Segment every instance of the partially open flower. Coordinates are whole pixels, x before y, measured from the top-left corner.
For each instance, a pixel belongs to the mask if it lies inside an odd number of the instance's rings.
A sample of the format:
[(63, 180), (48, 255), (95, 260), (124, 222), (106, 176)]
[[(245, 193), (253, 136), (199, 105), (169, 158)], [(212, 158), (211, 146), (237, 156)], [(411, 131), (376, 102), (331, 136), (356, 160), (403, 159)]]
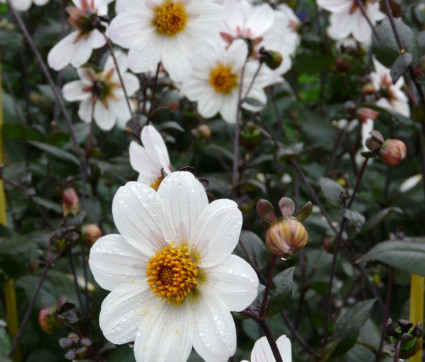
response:
[(274, 221), (271, 225), (267, 233), (266, 240), (266, 246), (275, 254), (287, 258), (291, 256), (294, 252), (304, 248), (308, 240), (308, 234), (304, 226), (300, 222), (295, 219), (286, 219), (282, 217)]
[(74, 217), (78, 212), (79, 204), (79, 199), (77, 194), (74, 188), (66, 188), (62, 193), (62, 208), (63, 216), (66, 217), (71, 213)]
[(38, 318), (39, 324), (40, 326), (46, 333), (51, 334), (63, 327), (64, 323), (64, 319), (57, 313), (58, 311), (56, 307), (46, 306), (40, 310)]
[(405, 158), (407, 154), (407, 150), (405, 144), (401, 140), (393, 139), (387, 139), (383, 144), (380, 149), (380, 155), (382, 162), (390, 166), (394, 166), (398, 164)]

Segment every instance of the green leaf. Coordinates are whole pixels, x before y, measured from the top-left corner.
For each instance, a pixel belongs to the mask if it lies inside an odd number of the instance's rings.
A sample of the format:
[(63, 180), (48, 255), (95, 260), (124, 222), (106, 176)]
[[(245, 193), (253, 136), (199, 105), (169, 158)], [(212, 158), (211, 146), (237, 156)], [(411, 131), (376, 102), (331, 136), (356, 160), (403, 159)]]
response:
[(294, 267), (285, 270), (274, 277), (273, 280), (272, 289), (270, 295), (270, 301), (267, 310), (267, 315), (271, 316), (279, 312), (283, 308), (283, 304), (292, 297)]
[(41, 135), (33, 129), (27, 126), (22, 124), (10, 123), (5, 123), (2, 127), (2, 134), (5, 139), (17, 140), (36, 141), (41, 140)]
[(337, 207), (341, 207), (342, 205), (341, 198), (341, 194), (345, 191), (343, 187), (336, 182), (331, 179), (325, 177), (321, 177), (320, 180), (320, 186), (323, 193), (327, 201), (333, 206)]
[(390, 207), (380, 211), (371, 217), (367, 220), (363, 227), (363, 231), (365, 231), (370, 230), (390, 216), (390, 215), (394, 213), (399, 214), (403, 214), (403, 212), (400, 208), (396, 207)]
[[(381, 39), (377, 41), (376, 37), (373, 37), (373, 52), (378, 60), (379, 61), (386, 66), (390, 68), (396, 60), (400, 53), (400, 50), (393, 33), (389, 19), (387, 16), (380, 24), (375, 27)], [(415, 35), (411, 28), (405, 24), (398, 18), (394, 19), (395, 25), (401, 41), (406, 50), (412, 55), (414, 65), (418, 61), (419, 55), (418, 45), (416, 41)]]
[[(270, 258), (270, 254), (267, 249), (263, 240), (261, 239), (253, 232), (244, 230), (241, 234), (240, 238), (247, 253), (251, 256), (253, 260), (261, 269), (265, 267), (267, 263)], [(246, 255), (240, 243), (238, 244), (237, 249), (239, 255), (246, 259)]]
[(419, 237), (415, 238), (408, 238), (401, 240), (392, 240), (383, 242), (376, 245), (367, 253), (357, 261), (359, 262), (365, 262), (371, 260), (376, 260), (389, 265), (406, 271), (412, 274), (417, 274), (425, 277), (425, 237)]
[(413, 59), (412, 55), (410, 53), (406, 52), (398, 56), (398, 57), (394, 63), (391, 68), (390, 73), (393, 83), (396, 83), (401, 76), (406, 72), (410, 64), (412, 63)]
[(360, 231), (362, 228), (365, 222), (365, 219), (364, 215), (356, 211), (347, 209), (344, 209), (344, 217), (346, 218), (353, 224), (357, 231)]
[(28, 143), (37, 148), (61, 160), (65, 160), (73, 163), (79, 166), (81, 164), (80, 163), (77, 157), (72, 154), (65, 151), (57, 147), (40, 142), (33, 141), (29, 141)]
[(220, 146), (216, 145), (208, 145), (205, 150), (208, 152), (213, 151), (220, 154), (226, 158), (231, 161), (233, 161), (233, 155), (231, 152), (224, 148)]
[(33, 198), (35, 202), (45, 208), (53, 211), (57, 213), (62, 214), (62, 206), (52, 201), (42, 198), (43, 197), (34, 196)]
[(377, 299), (372, 299), (357, 303), (351, 308), (339, 316), (336, 322), (334, 332), (333, 334), (336, 338), (331, 341), (325, 349), (326, 351), (324, 361), (328, 360), (330, 357), (334, 358), (343, 354), (350, 350), (355, 344), (361, 329), (368, 319), (372, 308), (376, 300)]
[(5, 328), (1, 327), (0, 328), (0, 360), (5, 362), (9, 360), (7, 359), (1, 359), (4, 358), (2, 354), (1, 353), (9, 351), (11, 347), (11, 341), (9, 336), (7, 333)]

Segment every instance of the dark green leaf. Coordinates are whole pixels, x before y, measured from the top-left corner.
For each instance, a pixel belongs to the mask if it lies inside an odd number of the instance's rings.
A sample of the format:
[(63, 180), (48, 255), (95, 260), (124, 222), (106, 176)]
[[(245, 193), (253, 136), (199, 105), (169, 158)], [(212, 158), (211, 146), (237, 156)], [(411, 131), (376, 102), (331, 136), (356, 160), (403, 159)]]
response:
[(406, 271), (412, 274), (417, 274), (425, 277), (425, 237), (419, 237), (417, 238), (409, 238), (402, 240), (392, 240), (383, 242), (376, 245), (371, 250), (358, 260), (358, 262), (364, 262), (370, 260), (376, 260), (389, 265)]
[(353, 224), (357, 231), (360, 231), (362, 228), (365, 222), (365, 216), (360, 213), (356, 211), (347, 209), (344, 209), (344, 217), (345, 217)]
[(341, 195), (344, 191), (344, 190), (341, 185), (331, 179), (325, 177), (321, 177), (320, 180), (320, 186), (323, 193), (328, 202), (333, 206), (337, 207), (341, 207), (342, 205), (341, 199)]
[(57, 147), (40, 142), (33, 141), (29, 141), (28, 143), (37, 148), (61, 160), (63, 160), (71, 162), (77, 165), (81, 165), (77, 157)]
[(390, 72), (391, 77), (394, 84), (398, 81), (398, 80), (407, 70), (413, 59), (412, 55), (410, 53), (406, 52), (398, 56), (398, 57), (392, 66)]
[(25, 125), (21, 124), (14, 123), (14, 124), (9, 123), (5, 123), (2, 127), (2, 134), (5, 139), (17, 140), (36, 141), (41, 140), (41, 135), (33, 129)]
[(293, 279), (293, 273), (295, 268), (293, 267), (285, 270), (274, 277), (273, 280), (272, 289), (270, 295), (270, 301), (267, 310), (267, 315), (271, 316), (279, 312), (283, 308), (283, 304), (292, 297)]
[(263, 240), (254, 233), (253, 232), (244, 230), (241, 234), (241, 239), (245, 249), (244, 251), (241, 245), (242, 244), (238, 244), (237, 250), (239, 255), (246, 258), (245, 250), (251, 256), (253, 260), (260, 268), (264, 268), (267, 262), (270, 257), (270, 254), (267, 249)]
[(366, 231), (372, 229), (377, 225), (383, 221), (392, 214), (394, 213), (399, 214), (403, 214), (403, 212), (400, 208), (396, 207), (389, 207), (380, 211), (371, 217), (367, 220), (363, 227), (363, 231)]

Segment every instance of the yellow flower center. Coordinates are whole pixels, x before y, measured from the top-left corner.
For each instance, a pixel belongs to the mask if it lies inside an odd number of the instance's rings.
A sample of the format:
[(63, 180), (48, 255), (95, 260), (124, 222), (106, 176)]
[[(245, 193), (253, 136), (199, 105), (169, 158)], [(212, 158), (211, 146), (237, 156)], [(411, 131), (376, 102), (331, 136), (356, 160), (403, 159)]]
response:
[(232, 68), (229, 66), (219, 65), (211, 71), (209, 78), (209, 82), (214, 89), (218, 93), (229, 94), (234, 88), (238, 87), (238, 75), (232, 72)]
[(155, 179), (151, 182), (150, 187), (154, 189), (155, 190), (157, 190), (159, 187), (163, 179), (163, 177), (159, 177)]
[(167, 303), (180, 304), (197, 284), (198, 270), (196, 266), (189, 255), (187, 246), (180, 246), (174, 247), (172, 243), (171, 245), (160, 250), (148, 261), (147, 266), (146, 275), (149, 277), (148, 282), (150, 289), (162, 300), (167, 298)]
[(165, 0), (162, 4), (154, 8), (155, 17), (153, 22), (157, 29), (157, 32), (171, 37), (176, 35), (184, 30), (188, 20), (188, 15), (186, 11), (184, 3), (179, 2), (175, 2), (171, 0)]

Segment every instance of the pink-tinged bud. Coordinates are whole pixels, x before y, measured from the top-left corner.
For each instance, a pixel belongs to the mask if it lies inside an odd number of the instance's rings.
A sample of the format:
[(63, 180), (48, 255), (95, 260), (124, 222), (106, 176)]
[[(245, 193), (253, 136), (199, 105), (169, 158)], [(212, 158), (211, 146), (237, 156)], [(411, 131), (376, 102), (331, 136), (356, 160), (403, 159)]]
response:
[(370, 119), (375, 120), (377, 117), (379, 113), (379, 112), (376, 111), (369, 108), (368, 108), (360, 107), (362, 108), (358, 108), (356, 112), (361, 122), (366, 122), (367, 119)]
[(390, 166), (394, 166), (398, 164), (405, 158), (407, 154), (407, 150), (405, 144), (401, 140), (393, 139), (387, 139), (383, 144), (380, 149), (380, 155), (382, 162)]
[(364, 85), (362, 89), (363, 94), (372, 94), (377, 92), (377, 91), (373, 84), (371, 83), (367, 83), (369, 84)]
[(57, 315), (57, 307), (47, 306), (40, 310), (38, 318), (39, 324), (42, 329), (48, 334), (52, 334), (64, 326), (64, 321), (62, 317)]
[(74, 188), (68, 188), (63, 191), (62, 196), (62, 205), (63, 217), (67, 217), (70, 212), (74, 217), (77, 214), (79, 206), (79, 199), (77, 194)]
[(287, 259), (295, 252), (303, 248), (306, 244), (308, 240), (308, 233), (303, 225), (295, 219), (289, 219), (279, 218), (272, 223), (267, 233), (266, 242), (267, 247), (275, 254)]
[(102, 236), (102, 233), (98, 225), (94, 224), (87, 224), (82, 226), (81, 233), (81, 237), (84, 242), (89, 246), (93, 246), (96, 241)]

